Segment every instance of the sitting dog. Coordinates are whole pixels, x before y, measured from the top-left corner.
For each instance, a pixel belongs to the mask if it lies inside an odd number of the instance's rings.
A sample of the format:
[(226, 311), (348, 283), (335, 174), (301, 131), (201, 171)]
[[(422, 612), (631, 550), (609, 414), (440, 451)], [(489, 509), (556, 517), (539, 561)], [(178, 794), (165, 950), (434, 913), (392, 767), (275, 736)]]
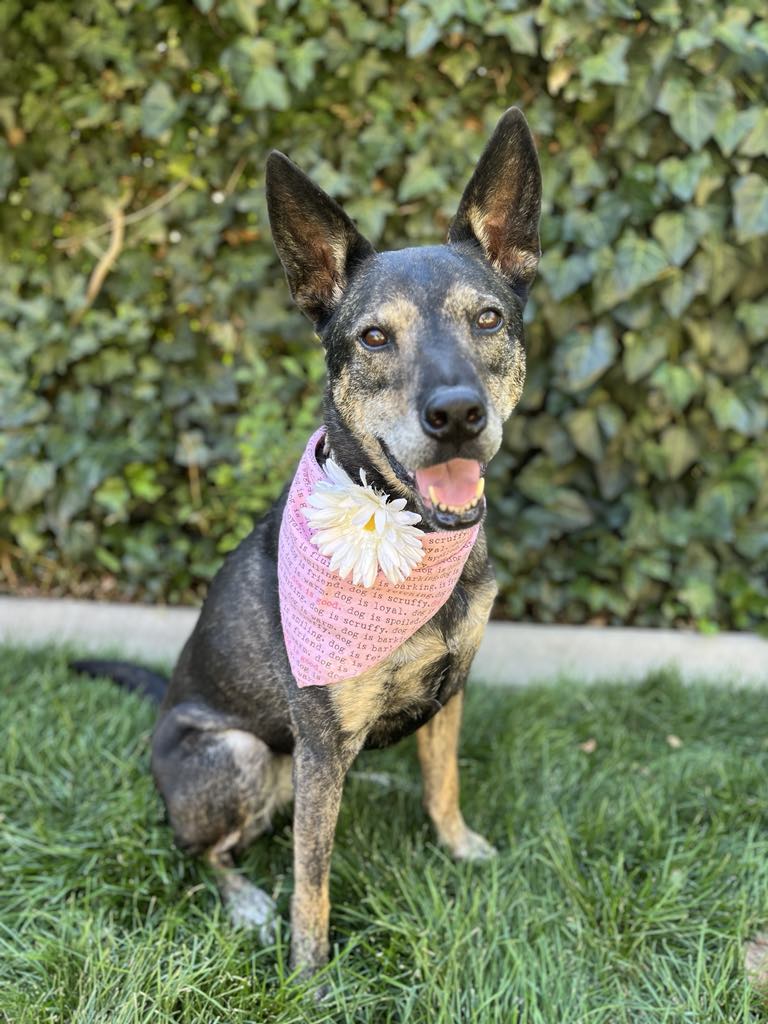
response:
[[(267, 162), (267, 202), (274, 240), (295, 302), (311, 321), (328, 357), (323, 429), (312, 436), (293, 483), (220, 568), (168, 685), (146, 670), (116, 662), (84, 661), (75, 666), (91, 674), (105, 674), (162, 702), (152, 744), (152, 770), (179, 847), (208, 859), (233, 921), (254, 926), (268, 939), (274, 913), (273, 900), (234, 870), (234, 856), (267, 829), (275, 807), (293, 798), (294, 888), (292, 903), (292, 964), (307, 975), (326, 963), (329, 949), (329, 867), (345, 775), (360, 750), (386, 746), (415, 731), (427, 810), (441, 842), (459, 859), (485, 859), (496, 853), (486, 840), (467, 827), (460, 811), (457, 754), (464, 685), (497, 592), (483, 532), (485, 468), (502, 443), (502, 426), (520, 398), (524, 380), (523, 308), (539, 261), (540, 173), (534, 143), (522, 113), (513, 107), (500, 120), (463, 194), (446, 244), (377, 253), (339, 206), (282, 154), (273, 151)], [(334, 534), (334, 516), (355, 500), (371, 510), (353, 526), (361, 543), (395, 538), (389, 551), (352, 569), (356, 548), (344, 548), (347, 526)], [(329, 534), (325, 555), (317, 545), (324, 524)]]

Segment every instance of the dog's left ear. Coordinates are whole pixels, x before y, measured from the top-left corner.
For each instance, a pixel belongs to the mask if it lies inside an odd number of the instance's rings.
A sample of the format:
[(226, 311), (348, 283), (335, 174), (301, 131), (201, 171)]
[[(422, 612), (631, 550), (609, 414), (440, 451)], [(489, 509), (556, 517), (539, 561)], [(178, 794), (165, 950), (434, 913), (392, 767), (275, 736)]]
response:
[(273, 240), (286, 274), (292, 295), (297, 304), (319, 330), (333, 313), (356, 268), (366, 259), (374, 254), (373, 246), (359, 233), (352, 221), (340, 206), (283, 154), (275, 150), (268, 156), (266, 172), (266, 197)]
[(506, 111), (499, 121), (464, 192), (455, 218), (449, 230), (448, 240), (452, 243), (475, 242), (494, 268), (510, 281), (524, 298), (534, 278), (540, 257), (539, 226), (541, 202), (541, 176), (534, 141), (524, 116), (519, 109), (513, 107)]

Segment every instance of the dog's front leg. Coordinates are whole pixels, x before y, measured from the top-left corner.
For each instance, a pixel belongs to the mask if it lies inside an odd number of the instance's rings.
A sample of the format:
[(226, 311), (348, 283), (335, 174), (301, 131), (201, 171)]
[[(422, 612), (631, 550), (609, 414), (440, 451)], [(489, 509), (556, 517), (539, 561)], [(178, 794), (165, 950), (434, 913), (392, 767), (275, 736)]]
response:
[(422, 773), (424, 806), (434, 825), (439, 839), (457, 859), (468, 860), (488, 859), (496, 854), (495, 848), (479, 834), (469, 829), (463, 818), (459, 804), (458, 746), (464, 694), (459, 690), (432, 719), (416, 732), (419, 759)]
[(329, 947), (329, 877), (331, 857), (345, 774), (352, 758), (339, 755), (339, 751), (307, 746), (299, 743), (294, 752), (293, 778), (294, 782), (294, 888), (291, 917), (292, 936), (291, 947), (291, 965), (306, 977), (327, 963)]

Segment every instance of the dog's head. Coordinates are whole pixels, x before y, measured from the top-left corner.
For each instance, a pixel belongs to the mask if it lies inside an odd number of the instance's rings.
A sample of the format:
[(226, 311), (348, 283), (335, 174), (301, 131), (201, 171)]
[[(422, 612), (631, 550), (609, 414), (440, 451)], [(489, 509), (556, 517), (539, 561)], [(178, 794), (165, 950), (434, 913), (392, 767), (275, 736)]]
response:
[(540, 255), (538, 228), (541, 202), (541, 178), (534, 143), (522, 113), (513, 107), (502, 116), (465, 190), (445, 244), (377, 254), (341, 208), (282, 154), (273, 151), (267, 163), (267, 202), (274, 241), (296, 303), (311, 320), (326, 349), (328, 369), (326, 420), (334, 453), (349, 470), (364, 464), (383, 480), (388, 491), (407, 497), (429, 526), (440, 529), (467, 528), (482, 518), (484, 469), (501, 444), (503, 423), (519, 400), (525, 376), (522, 312)]

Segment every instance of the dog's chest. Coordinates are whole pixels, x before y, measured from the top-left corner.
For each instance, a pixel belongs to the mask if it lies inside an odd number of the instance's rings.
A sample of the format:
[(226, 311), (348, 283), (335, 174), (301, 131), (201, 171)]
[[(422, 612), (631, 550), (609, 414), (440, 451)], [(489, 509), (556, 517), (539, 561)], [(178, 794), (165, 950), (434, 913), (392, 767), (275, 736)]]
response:
[(434, 693), (440, 684), (440, 678), (450, 667), (449, 649), (443, 634), (429, 623), (416, 633), (382, 663), (356, 677), (333, 685), (330, 689), (332, 704), (341, 731), (352, 739), (367, 734), (383, 719), (393, 719), (417, 714), (426, 702), (434, 699)]
[(369, 746), (387, 745), (412, 731), (435, 714), (453, 692), (449, 685), (452, 677), (462, 678), (476, 649), (486, 624), (496, 588), (494, 583), (477, 594), (459, 623), (446, 634), (434, 619), (425, 625), (380, 664), (353, 679), (345, 680), (330, 687), (333, 709), (342, 732), (351, 737), (367, 736)]

